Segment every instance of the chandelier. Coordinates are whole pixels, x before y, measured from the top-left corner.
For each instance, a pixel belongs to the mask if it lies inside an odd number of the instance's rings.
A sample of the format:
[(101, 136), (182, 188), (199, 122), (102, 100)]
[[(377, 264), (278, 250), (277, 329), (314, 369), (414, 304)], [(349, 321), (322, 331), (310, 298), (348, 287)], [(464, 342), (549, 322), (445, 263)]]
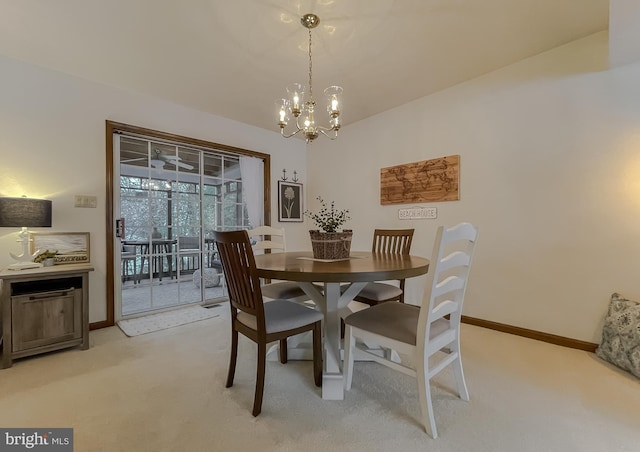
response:
[[(308, 85), (308, 98), (305, 86), (299, 83), (294, 83), (286, 87), (288, 98), (279, 100), (277, 104), (279, 111), (279, 119), (278, 123), (282, 137), (289, 138), (303, 131), (307, 144), (316, 139), (320, 132), (332, 140), (336, 139), (341, 126), (339, 120), (343, 89), (338, 86), (330, 86), (324, 90), (327, 111), (329, 116), (329, 127), (324, 127), (315, 123), (316, 103), (313, 96), (312, 77), (312, 39), (311, 30), (316, 27), (320, 21), (319, 17), (313, 14), (305, 14), (301, 19), (301, 23), (309, 32), (309, 41), (308, 50), (309, 62)], [(296, 130), (289, 134), (285, 134), (285, 128), (288, 124), (290, 114), (294, 116)]]

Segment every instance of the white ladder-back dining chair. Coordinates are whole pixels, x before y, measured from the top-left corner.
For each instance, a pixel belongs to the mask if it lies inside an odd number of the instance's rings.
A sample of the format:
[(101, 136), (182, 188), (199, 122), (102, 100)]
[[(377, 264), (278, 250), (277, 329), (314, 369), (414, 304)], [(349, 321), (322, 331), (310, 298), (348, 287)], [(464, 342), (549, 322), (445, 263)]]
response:
[[(434, 439), (438, 438), (430, 389), (430, 380), (448, 365), (452, 365), (458, 393), (462, 400), (468, 401), (469, 397), (464, 376), (460, 351), (460, 323), (464, 297), (474, 249), (478, 235), (478, 229), (470, 223), (462, 223), (450, 228), (440, 227), (437, 232), (428, 275), (427, 289), (422, 306), (399, 303), (382, 303), (355, 313), (345, 318), (345, 388), (351, 390), (355, 353), (416, 378), (420, 405), (425, 429)], [(399, 363), (370, 352), (361, 344), (356, 342), (356, 337), (365, 342), (397, 351), (406, 360)]]
[[(269, 226), (260, 226), (251, 230), (247, 231), (252, 243), (252, 250), (257, 251), (282, 252), (286, 251), (286, 247), (285, 232), (283, 228), (276, 228)], [(261, 288), (263, 296), (273, 299), (288, 299), (294, 301), (301, 302), (310, 300), (310, 298), (300, 287), (296, 282), (289, 281), (275, 282), (272, 283), (268, 281)]]

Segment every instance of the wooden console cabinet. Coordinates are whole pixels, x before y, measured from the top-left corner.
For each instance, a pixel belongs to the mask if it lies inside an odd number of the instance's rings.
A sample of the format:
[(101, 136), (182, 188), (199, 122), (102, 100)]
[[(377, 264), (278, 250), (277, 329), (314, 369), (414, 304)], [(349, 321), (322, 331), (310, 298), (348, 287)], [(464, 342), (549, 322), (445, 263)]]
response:
[(6, 270), (0, 271), (0, 298), (2, 321), (2, 368), (11, 367), (13, 360), (19, 358), (69, 347), (79, 346), (83, 349), (89, 349), (88, 292), (88, 273), (94, 269), (90, 264), (69, 264), (16, 271)]

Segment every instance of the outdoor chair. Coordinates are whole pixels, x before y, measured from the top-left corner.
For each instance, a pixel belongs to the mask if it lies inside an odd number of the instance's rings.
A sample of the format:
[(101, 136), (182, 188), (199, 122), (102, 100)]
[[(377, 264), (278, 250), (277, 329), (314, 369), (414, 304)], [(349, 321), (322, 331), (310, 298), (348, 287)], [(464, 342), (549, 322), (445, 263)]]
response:
[(188, 271), (192, 272), (199, 268), (200, 252), (200, 237), (196, 236), (180, 236), (178, 239), (178, 251), (181, 263), (180, 271)]
[(135, 285), (139, 282), (139, 277), (137, 269), (137, 256), (136, 247), (133, 245), (122, 245), (121, 256), (122, 280), (123, 285), (131, 276)]

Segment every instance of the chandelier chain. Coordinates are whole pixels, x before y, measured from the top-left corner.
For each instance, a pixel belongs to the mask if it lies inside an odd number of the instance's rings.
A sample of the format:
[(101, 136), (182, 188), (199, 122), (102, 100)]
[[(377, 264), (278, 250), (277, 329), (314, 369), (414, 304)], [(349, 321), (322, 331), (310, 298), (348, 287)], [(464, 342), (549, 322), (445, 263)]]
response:
[(310, 101), (313, 102), (313, 98), (312, 77), (312, 45), (311, 28), (308, 29), (309, 35), (309, 45), (308, 49), (309, 57), (309, 87)]

